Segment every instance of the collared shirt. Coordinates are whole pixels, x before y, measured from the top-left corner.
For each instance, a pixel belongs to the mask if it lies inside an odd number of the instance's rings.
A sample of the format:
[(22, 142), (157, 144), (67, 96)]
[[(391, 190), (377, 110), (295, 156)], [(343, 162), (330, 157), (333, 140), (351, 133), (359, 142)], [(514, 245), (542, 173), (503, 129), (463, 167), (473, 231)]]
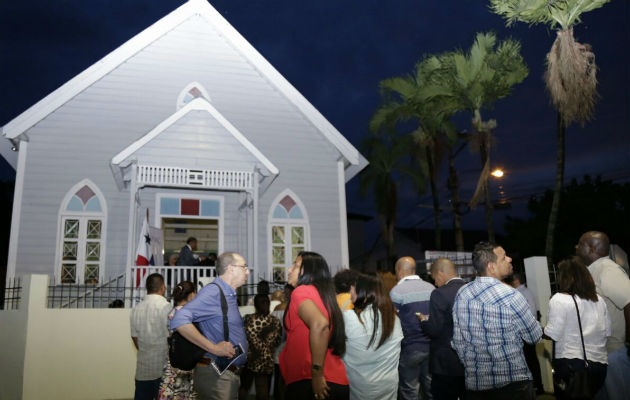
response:
[(625, 337), (625, 320), (623, 308), (630, 302), (630, 281), (623, 268), (606, 256), (598, 259), (587, 267), (592, 276), (595, 284), (597, 293), (603, 297), (608, 309), (608, 313), (611, 321), (611, 335), (607, 340), (607, 347), (608, 353), (610, 353), (624, 347)]
[[(199, 324), (201, 333), (209, 340), (215, 344), (224, 341), (223, 322), (223, 318), (219, 288), (213, 284), (209, 284), (202, 288), (194, 299), (183, 306), (175, 315), (170, 324), (172, 331), (180, 326), (194, 322)], [(235, 290), (219, 277), (214, 280), (222, 289), (226, 299), (228, 307), (227, 317), (228, 315), (229, 341), (234, 345), (241, 344), (245, 353), (238, 357), (234, 363), (237, 367), (245, 364), (248, 347), (242, 318), (239, 312)], [(206, 356), (216, 360), (217, 357), (210, 353), (206, 353)]]
[(401, 346), (404, 351), (414, 351), (429, 352), (429, 347), (430, 339), (422, 330), (420, 323), (416, 314), (418, 312), (425, 314), (429, 314), (429, 302), (432, 291), (435, 289), (433, 285), (423, 280), (417, 275), (410, 275), (401, 279), (395, 287), (390, 291), (390, 297), (399, 315), (404, 336)]
[(168, 327), (168, 315), (171, 310), (171, 305), (163, 296), (156, 294), (149, 294), (137, 305), (132, 309), (130, 318), (131, 336), (137, 338), (138, 344), (138, 348), (135, 379), (141, 381), (157, 379), (161, 377), (163, 368), (167, 360), (168, 348), (167, 338), (169, 334)]
[(467, 389), (477, 391), (503, 387), (513, 382), (528, 380), (532, 379), (523, 354), (523, 342), (536, 343), (542, 336), (542, 329), (529, 310), (528, 303), (518, 291), (492, 277), (477, 277), (474, 281), (464, 286), (458, 291), (453, 307), (453, 316), (454, 330), (452, 344), (464, 366)]

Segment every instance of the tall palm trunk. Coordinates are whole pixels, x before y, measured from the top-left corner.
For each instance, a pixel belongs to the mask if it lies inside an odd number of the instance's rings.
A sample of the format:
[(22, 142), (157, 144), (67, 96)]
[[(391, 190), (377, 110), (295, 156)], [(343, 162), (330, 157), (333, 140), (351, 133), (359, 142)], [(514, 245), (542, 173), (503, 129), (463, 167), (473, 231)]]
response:
[(381, 223), (381, 231), (386, 247), (387, 261), (388, 265), (396, 256), (394, 236), (394, 231), (397, 214), (397, 190), (396, 185), (392, 180), (388, 180), (386, 187), (386, 194), (388, 197), (387, 204), (388, 204), (384, 212), (379, 214), (379, 218)]
[[(486, 219), (488, 238), (489, 242), (495, 242), (495, 236), (493, 220), (493, 205), (490, 198), (490, 184), (489, 173), (484, 178), (485, 215)], [(490, 134), (486, 131), (482, 131), (480, 141), (480, 153), (482, 165), (483, 168), (489, 167), (490, 161)]]
[(437, 190), (437, 173), (435, 163), (435, 158), (431, 151), (432, 149), (429, 145), (426, 148), (427, 158), (427, 162), (429, 171), (430, 183), (433, 203), (434, 219), (434, 232), (435, 250), (441, 250), (441, 219), (439, 203), (439, 194)]
[(461, 216), (458, 207), (460, 202), (458, 190), (459, 188), (458, 176), (455, 167), (455, 155), (451, 146), (449, 149), (449, 155), (448, 159), (449, 163), (449, 170), (448, 187), (451, 192), (452, 205), (454, 213), (453, 212), (454, 218), (453, 223), (455, 244), (456, 246), (456, 251), (460, 252), (464, 252), (464, 243), (462, 226), (461, 221)]
[(565, 125), (560, 112), (557, 112), (557, 140), (556, 181), (551, 209), (548, 222), (546, 239), (545, 254), (549, 264), (553, 263), (554, 249), (554, 235), (557, 222), (563, 185), (565, 158)]

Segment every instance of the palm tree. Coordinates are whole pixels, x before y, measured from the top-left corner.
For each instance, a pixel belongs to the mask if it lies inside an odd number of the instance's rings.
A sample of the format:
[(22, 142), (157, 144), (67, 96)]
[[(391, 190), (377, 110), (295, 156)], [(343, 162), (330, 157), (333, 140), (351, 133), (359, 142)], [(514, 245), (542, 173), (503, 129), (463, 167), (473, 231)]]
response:
[(492, 119), (484, 121), (481, 112), (484, 108), (489, 108), (495, 101), (508, 95), (514, 85), (523, 81), (528, 76), (528, 70), (520, 53), (520, 42), (508, 39), (498, 43), (495, 35), (491, 33), (478, 33), (472, 46), (468, 52), (459, 51), (449, 52), (433, 57), (431, 62), (441, 72), (435, 75), (435, 82), (423, 89), (422, 96), (426, 98), (446, 98), (458, 108), (472, 113), (473, 117), (471, 122), (473, 130), (470, 140), (472, 147), (478, 151), (481, 157), (482, 169), (475, 192), (470, 202), (471, 209), (475, 207), (483, 195), (485, 202), (486, 218), (489, 240), (494, 241), (494, 230), (489, 189), (490, 155), (493, 139), (492, 131), (496, 126), (496, 121)]
[(601, 7), (611, 0), (491, 0), (491, 9), (506, 19), (508, 26), (518, 21), (533, 24), (543, 23), (557, 30), (557, 36), (547, 56), (547, 70), (545, 74), (545, 82), (553, 104), (557, 110), (557, 134), (556, 181), (551, 211), (548, 222), (545, 251), (548, 261), (552, 262), (555, 229), (563, 184), (565, 163), (565, 130), (574, 120), (582, 125), (593, 117), (595, 103), (598, 96), (596, 88), (597, 82), (595, 56), (588, 44), (581, 44), (574, 39), (573, 27), (580, 22), (580, 17), (584, 13)]
[(411, 137), (402, 137), (387, 132), (377, 136), (370, 136), (363, 140), (361, 147), (369, 162), (369, 166), (360, 173), (360, 183), (361, 193), (364, 197), (372, 187), (381, 229), (381, 234), (386, 245), (387, 257), (388, 262), (396, 256), (394, 240), (394, 229), (397, 217), (398, 195), (398, 186), (397, 179), (398, 175), (405, 175), (411, 179), (415, 187), (422, 191), (424, 187), (424, 177), (419, 171), (410, 166), (409, 148), (412, 144)]
[(437, 174), (445, 147), (454, 142), (457, 138), (453, 134), (454, 130), (448, 124), (448, 118), (457, 110), (452, 102), (445, 98), (428, 99), (422, 96), (423, 88), (427, 85), (435, 84), (438, 65), (428, 60), (424, 60), (416, 64), (413, 74), (401, 77), (390, 78), (380, 82), (380, 86), (383, 102), (370, 121), (370, 130), (375, 133), (382, 130), (395, 131), (399, 123), (414, 120), (416, 126), (408, 135), (413, 141), (413, 145), (408, 148), (423, 172), (429, 179), (432, 196), (434, 219), (435, 249), (441, 249), (441, 212), (437, 182)]

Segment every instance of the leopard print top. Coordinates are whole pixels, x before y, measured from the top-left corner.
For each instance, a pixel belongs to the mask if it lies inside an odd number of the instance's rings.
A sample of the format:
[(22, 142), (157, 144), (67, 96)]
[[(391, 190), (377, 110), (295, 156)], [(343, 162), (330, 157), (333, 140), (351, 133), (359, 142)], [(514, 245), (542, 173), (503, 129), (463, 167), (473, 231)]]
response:
[(276, 317), (271, 315), (263, 316), (252, 314), (244, 316), (244, 323), (249, 346), (247, 364), (247, 368), (255, 373), (264, 374), (272, 374), (274, 367), (273, 352), (280, 342), (282, 330), (280, 322)]

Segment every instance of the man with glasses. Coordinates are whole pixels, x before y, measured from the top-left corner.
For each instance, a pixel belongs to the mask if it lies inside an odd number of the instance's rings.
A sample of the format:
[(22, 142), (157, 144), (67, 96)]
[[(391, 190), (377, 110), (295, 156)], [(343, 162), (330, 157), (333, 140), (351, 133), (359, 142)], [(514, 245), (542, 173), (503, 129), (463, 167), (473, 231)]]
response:
[[(245, 260), (239, 253), (227, 252), (218, 256), (217, 271), (218, 276), (213, 283), (202, 288), (195, 298), (177, 312), (171, 322), (171, 329), (176, 329), (183, 336), (191, 342), (208, 351), (193, 370), (194, 386), (199, 400), (237, 399), (240, 382), (239, 375), (242, 367), (245, 363), (248, 345), (242, 319), (237, 305), (236, 289), (246, 283), (249, 274), (249, 270)], [(235, 356), (235, 348), (239, 345), (243, 348), (243, 354), (239, 355), (223, 374), (219, 374), (212, 365), (220, 357), (231, 358)], [(223, 318), (221, 303), (221, 291), (227, 302), (227, 310), (229, 337), (229, 341), (225, 341)], [(192, 324), (198, 323), (199, 330)]]

